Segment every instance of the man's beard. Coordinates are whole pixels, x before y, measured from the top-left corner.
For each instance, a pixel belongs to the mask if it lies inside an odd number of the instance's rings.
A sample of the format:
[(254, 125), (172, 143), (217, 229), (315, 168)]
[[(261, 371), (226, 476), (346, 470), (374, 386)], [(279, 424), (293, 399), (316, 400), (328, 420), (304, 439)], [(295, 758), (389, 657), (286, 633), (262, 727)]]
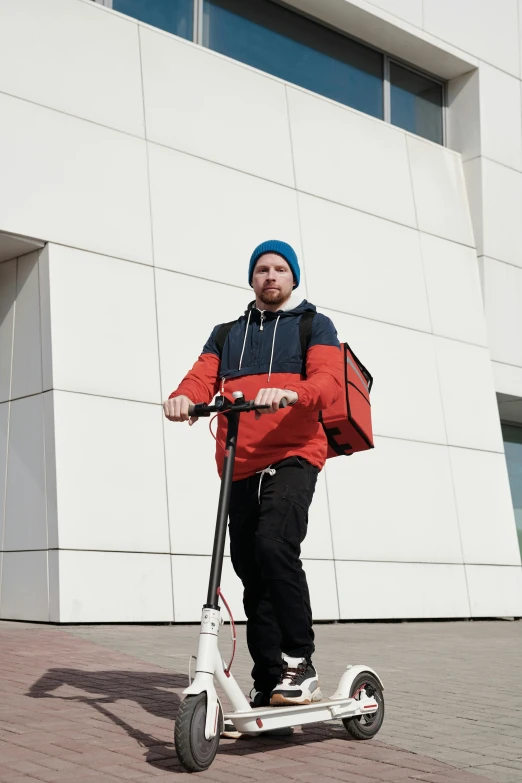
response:
[(265, 290), (258, 295), (261, 302), (265, 304), (276, 305), (282, 304), (286, 299), (286, 298), (281, 290)]

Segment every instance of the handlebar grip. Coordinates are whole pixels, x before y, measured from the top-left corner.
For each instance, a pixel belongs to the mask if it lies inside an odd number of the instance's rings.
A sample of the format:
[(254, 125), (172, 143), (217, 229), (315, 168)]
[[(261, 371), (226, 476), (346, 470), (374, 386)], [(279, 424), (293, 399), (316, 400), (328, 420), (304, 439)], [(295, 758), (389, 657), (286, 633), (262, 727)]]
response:
[(286, 408), (288, 404), (288, 399), (285, 397), (283, 397), (280, 402), (279, 404), (279, 408)]
[(210, 417), (210, 412), (204, 409), (209, 407), (203, 403), (198, 403), (200, 404), (189, 405), (188, 412), (190, 416), (205, 417)]

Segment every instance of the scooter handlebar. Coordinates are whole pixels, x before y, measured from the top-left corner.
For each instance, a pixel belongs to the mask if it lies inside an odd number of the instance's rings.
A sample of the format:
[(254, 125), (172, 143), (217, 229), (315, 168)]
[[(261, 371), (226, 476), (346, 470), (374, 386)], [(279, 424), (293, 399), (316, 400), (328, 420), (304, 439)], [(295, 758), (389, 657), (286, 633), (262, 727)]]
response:
[[(218, 412), (226, 413), (232, 411), (238, 413), (255, 411), (269, 408), (269, 405), (256, 405), (254, 400), (248, 401), (231, 403), (225, 398), (217, 398), (215, 405), (207, 405), (202, 403), (189, 406), (189, 415), (193, 417), (208, 417), (211, 413)], [(279, 409), (287, 407), (289, 401), (284, 396), (279, 403)]]

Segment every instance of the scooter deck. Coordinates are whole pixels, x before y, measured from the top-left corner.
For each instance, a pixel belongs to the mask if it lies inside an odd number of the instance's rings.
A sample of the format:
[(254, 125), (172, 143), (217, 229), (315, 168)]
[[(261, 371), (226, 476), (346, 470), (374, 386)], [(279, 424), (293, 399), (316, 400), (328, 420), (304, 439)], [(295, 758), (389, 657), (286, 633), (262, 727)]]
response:
[(247, 733), (256, 733), (285, 726), (297, 726), (305, 724), (358, 716), (367, 713), (373, 713), (378, 709), (378, 705), (373, 698), (358, 700), (349, 697), (337, 700), (325, 699), (310, 704), (252, 708), (246, 711), (225, 713), (224, 720), (233, 723), (238, 730)]

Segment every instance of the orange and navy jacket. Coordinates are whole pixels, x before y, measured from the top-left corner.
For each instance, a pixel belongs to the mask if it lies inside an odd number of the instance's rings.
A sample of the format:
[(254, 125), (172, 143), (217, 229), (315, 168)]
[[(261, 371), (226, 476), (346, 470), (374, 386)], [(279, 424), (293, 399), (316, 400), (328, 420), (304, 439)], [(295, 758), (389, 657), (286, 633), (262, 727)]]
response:
[[(232, 327), (226, 339), (221, 355), (215, 341), (220, 324), (214, 328), (197, 361), (170, 397), (184, 394), (194, 403), (209, 403), (218, 392), (231, 399), (234, 391), (241, 391), (247, 400), (253, 400), (261, 388), (277, 388), (293, 390), (298, 394), (298, 402), (273, 414), (263, 415), (257, 420), (253, 414), (242, 415), (240, 422), (233, 480), (243, 479), (287, 457), (300, 455), (321, 470), (326, 460), (327, 441), (321, 424), (318, 419), (318, 412), (330, 406), (338, 399), (343, 387), (342, 364), (339, 360), (340, 347), (335, 328), (330, 318), (316, 312), (312, 322), (312, 331), (306, 358), (306, 375), (302, 374), (304, 365), (300, 341), (299, 325), (302, 314), (307, 310), (316, 311), (315, 306), (305, 300), (291, 310), (260, 311), (252, 301), (245, 312)], [(216, 462), (221, 476), (227, 425), (226, 417), (219, 415), (218, 420)]]

